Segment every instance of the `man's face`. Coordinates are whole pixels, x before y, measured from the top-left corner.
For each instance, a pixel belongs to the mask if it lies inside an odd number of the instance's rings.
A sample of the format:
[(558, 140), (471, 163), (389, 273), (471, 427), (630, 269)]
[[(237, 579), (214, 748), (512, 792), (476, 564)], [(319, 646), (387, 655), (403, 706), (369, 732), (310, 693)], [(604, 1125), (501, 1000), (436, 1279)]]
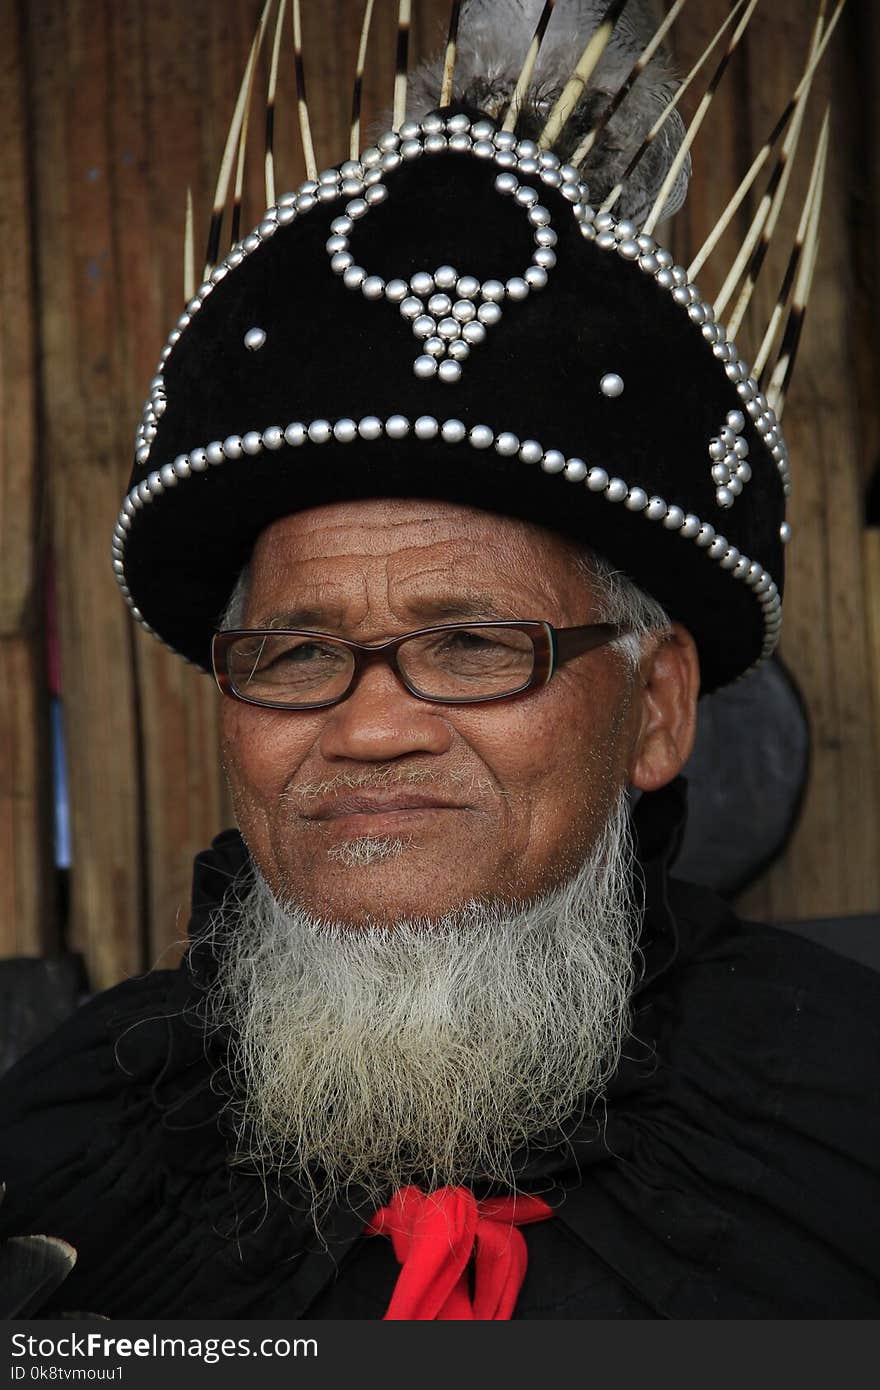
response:
[[(307, 712), (265, 710), (228, 699), (222, 705), (222, 750), (242, 834), (272, 891), (320, 916), (355, 924), (437, 916), (473, 899), (524, 900), (568, 878), (587, 856), (627, 778), (641, 724), (635, 677), (620, 655), (606, 646), (565, 664), (546, 686), (522, 696), (483, 705), (446, 706), (415, 699), (385, 665), (369, 666), (348, 698), (333, 707)], [(543, 528), (459, 505), (419, 500), (370, 500), (329, 505), (288, 516), (266, 529), (254, 549), (244, 626), (298, 626), (372, 644), (430, 624), (499, 619), (543, 619), (558, 627), (587, 624), (600, 618), (587, 583), (576, 571), (574, 546)]]

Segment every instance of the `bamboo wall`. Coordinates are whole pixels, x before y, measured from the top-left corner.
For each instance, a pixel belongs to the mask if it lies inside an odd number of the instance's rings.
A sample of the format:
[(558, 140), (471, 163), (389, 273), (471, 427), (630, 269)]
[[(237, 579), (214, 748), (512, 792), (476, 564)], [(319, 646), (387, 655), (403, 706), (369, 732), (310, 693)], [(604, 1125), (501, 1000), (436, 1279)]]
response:
[[(129, 471), (134, 430), (160, 348), (182, 305), (182, 208), (191, 183), (199, 227), (206, 227), (211, 187), (258, 6), (248, 0), (0, 0), (0, 529), (0, 843), (5, 891), (0, 906), (0, 955), (33, 954), (58, 949), (60, 912), (52, 863), (45, 623), (46, 569), (54, 568), (69, 766), (73, 848), (67, 947), (83, 952), (93, 987), (173, 956), (185, 925), (191, 858), (231, 817), (215, 756), (216, 694), (210, 682), (133, 627), (111, 575), (108, 544)], [(796, 473), (783, 655), (802, 686), (814, 726), (811, 781), (798, 829), (785, 856), (749, 894), (747, 908), (772, 919), (874, 911), (880, 902), (880, 532), (864, 523), (864, 497), (880, 446), (876, 342), (880, 303), (877, 269), (880, 99), (871, 78), (880, 60), (880, 16), (869, 0), (851, 0), (820, 88), (835, 91), (834, 131), (820, 265), (786, 423)], [(694, 191), (674, 230), (678, 254), (698, 245), (797, 81), (813, 8), (809, 0), (775, 0), (760, 7), (752, 37), (696, 151)], [(322, 165), (341, 159), (362, 0), (304, 0), (308, 88)], [(390, 103), (395, 5), (379, 0), (365, 94), (365, 115), (375, 119)], [(682, 63), (702, 48), (724, 11), (723, 0), (691, 0), (677, 52)], [(445, 29), (447, 0), (422, 0), (412, 40), (417, 55), (437, 45)], [(292, 121), (277, 136), (287, 187), (302, 177)], [(779, 281), (775, 270), (756, 298), (755, 315), (768, 314)], [(256, 157), (249, 225), (260, 216)], [(807, 117), (806, 139), (818, 130), (821, 100)], [(705, 290), (719, 283), (710, 266), (700, 279)], [(281, 85), (290, 96), (290, 62)]]

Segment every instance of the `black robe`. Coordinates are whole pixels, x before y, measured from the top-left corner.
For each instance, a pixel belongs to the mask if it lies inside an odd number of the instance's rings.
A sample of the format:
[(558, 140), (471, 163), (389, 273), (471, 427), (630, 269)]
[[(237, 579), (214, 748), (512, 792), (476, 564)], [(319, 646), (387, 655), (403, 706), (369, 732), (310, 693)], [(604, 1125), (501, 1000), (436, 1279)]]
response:
[[(552, 1219), (522, 1228), (530, 1260), (514, 1318), (868, 1318), (880, 1315), (880, 974), (787, 932), (740, 921), (713, 893), (668, 878), (683, 813), (683, 790), (675, 785), (642, 800), (635, 816), (647, 895), (632, 1032), (604, 1102), (562, 1145), (526, 1159), (519, 1185), (542, 1195), (555, 1209)], [(290, 1184), (265, 1196), (261, 1181), (228, 1167), (222, 1117), (223, 1039), (206, 1042), (191, 1013), (214, 963), (204, 944), (176, 971), (154, 971), (97, 996), (0, 1082), (0, 1176), (7, 1184), (0, 1234), (43, 1233), (64, 1237), (78, 1249), (77, 1266), (43, 1311), (49, 1317), (67, 1308), (137, 1318), (382, 1318), (399, 1271), (388, 1239), (361, 1235), (365, 1215), (338, 1208), (317, 1239), (299, 1192)], [(195, 863), (193, 935), (247, 859), (238, 832), (226, 832)]]

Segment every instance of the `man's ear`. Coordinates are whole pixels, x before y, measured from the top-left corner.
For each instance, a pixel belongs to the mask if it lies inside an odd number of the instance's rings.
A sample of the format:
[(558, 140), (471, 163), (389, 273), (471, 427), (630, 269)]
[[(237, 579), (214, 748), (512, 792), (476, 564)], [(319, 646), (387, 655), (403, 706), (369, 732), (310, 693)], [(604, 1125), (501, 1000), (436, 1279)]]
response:
[(655, 791), (669, 782), (681, 771), (693, 748), (696, 728), (696, 706), (700, 684), (699, 660), (693, 638), (683, 626), (674, 622), (670, 637), (663, 640), (642, 659), (640, 670), (641, 725), (629, 768), (629, 782), (641, 791)]

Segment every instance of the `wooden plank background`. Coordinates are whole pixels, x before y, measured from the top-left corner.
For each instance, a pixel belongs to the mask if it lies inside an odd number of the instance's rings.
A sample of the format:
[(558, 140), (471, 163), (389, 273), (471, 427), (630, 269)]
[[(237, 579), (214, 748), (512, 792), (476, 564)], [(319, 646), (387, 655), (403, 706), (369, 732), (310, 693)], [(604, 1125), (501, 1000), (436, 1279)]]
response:
[[(132, 626), (111, 575), (108, 543), (129, 472), (134, 430), (159, 350), (182, 305), (182, 224), (186, 187), (192, 185), (199, 228), (204, 229), (224, 135), (259, 6), (250, 0), (6, 0), (0, 7), (0, 101), (5, 123), (0, 164), (0, 840), (5, 890), (0, 908), (0, 955), (35, 954), (60, 946), (52, 862), (45, 648), (45, 577), (50, 556), (56, 577), (74, 847), (67, 946), (83, 952), (94, 988), (174, 955), (185, 927), (191, 858), (231, 817), (215, 754), (216, 696), (212, 684)], [(800, 823), (787, 854), (747, 896), (746, 909), (772, 919), (876, 911), (880, 902), (880, 536), (865, 525), (864, 498), (880, 446), (877, 369), (880, 98), (872, 78), (880, 60), (880, 18), (871, 0), (851, 0), (805, 127), (806, 144), (816, 137), (825, 95), (834, 92), (833, 138), (818, 277), (786, 421), (796, 473), (783, 654), (802, 686), (813, 723), (813, 772)], [(680, 257), (699, 244), (798, 79), (814, 7), (806, 0), (765, 0), (735, 71), (696, 147), (694, 192), (671, 233)], [(307, 76), (320, 165), (342, 159), (362, 0), (304, 0)], [(390, 106), (396, 5), (378, 0), (365, 93), (366, 124), (380, 121)], [(682, 65), (703, 46), (725, 11), (725, 0), (701, 0), (686, 9), (675, 54)], [(412, 44), (416, 58), (443, 42), (448, 0), (418, 2)], [(283, 187), (302, 178), (294, 121), (287, 117), (277, 132)], [(762, 281), (752, 312), (755, 331), (772, 306), (781, 266)], [(261, 214), (259, 156), (250, 162), (248, 226)], [(290, 60), (282, 71), (280, 109), (292, 110)], [(712, 262), (699, 279), (709, 293), (721, 280)], [(724, 245), (732, 249), (747, 223), (745, 207)], [(806, 186), (802, 166), (793, 177), (792, 197)]]

